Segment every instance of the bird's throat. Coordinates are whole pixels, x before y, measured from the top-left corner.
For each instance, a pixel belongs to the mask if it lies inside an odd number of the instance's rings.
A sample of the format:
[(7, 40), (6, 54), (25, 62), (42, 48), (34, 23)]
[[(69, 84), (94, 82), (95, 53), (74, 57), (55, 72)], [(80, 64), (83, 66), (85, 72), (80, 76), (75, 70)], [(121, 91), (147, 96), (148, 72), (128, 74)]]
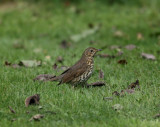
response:
[(94, 61), (93, 62), (93, 57), (88, 57), (86, 61), (88, 62), (86, 63), (90, 66), (93, 65)]

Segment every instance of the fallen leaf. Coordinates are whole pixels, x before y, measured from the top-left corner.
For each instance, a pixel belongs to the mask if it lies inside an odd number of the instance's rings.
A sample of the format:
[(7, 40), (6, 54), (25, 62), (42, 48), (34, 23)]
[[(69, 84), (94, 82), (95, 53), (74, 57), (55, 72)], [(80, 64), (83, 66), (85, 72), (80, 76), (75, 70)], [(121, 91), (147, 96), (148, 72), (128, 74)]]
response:
[(45, 74), (41, 74), (39, 75), (35, 78), (32, 80), (37, 81), (37, 80), (40, 81), (49, 81), (56, 76), (53, 75)]
[(117, 56), (122, 56), (123, 55), (123, 51), (118, 51)]
[(130, 45), (127, 45), (124, 47), (128, 50), (132, 50), (136, 48), (136, 46), (132, 44), (128, 44)]
[(45, 59), (49, 61), (51, 60), (51, 56), (47, 55), (46, 57), (45, 55)]
[(160, 118), (160, 114), (156, 114), (153, 118), (155, 119)]
[(31, 60), (21, 60), (18, 65), (20, 66), (31, 67), (35, 67), (43, 65), (42, 64), (42, 62), (41, 61)]
[(91, 23), (89, 23), (88, 26), (90, 28), (94, 28), (94, 25)]
[(19, 68), (21, 67), (17, 64), (12, 64), (11, 67), (14, 68)]
[(124, 33), (122, 31), (118, 30), (114, 32), (114, 37), (116, 37), (120, 38), (124, 36)]
[(143, 33), (137, 33), (137, 40), (144, 40), (144, 38), (142, 34)]
[(136, 91), (133, 89), (127, 89), (125, 90), (121, 90), (120, 97), (121, 95), (121, 97), (126, 95), (126, 92), (128, 94), (132, 94)]
[(64, 3), (65, 6), (68, 7), (71, 5), (70, 1), (68, 0), (66, 0)]
[(127, 64), (127, 61), (125, 59), (120, 60), (117, 62), (120, 64), (124, 64), (122, 65)]
[(38, 114), (37, 114), (33, 116), (29, 121), (35, 120), (36, 121), (40, 121), (40, 119), (44, 117), (44, 115)]
[(25, 46), (22, 44), (18, 43), (14, 43), (13, 46), (13, 48), (18, 49), (25, 49)]
[(100, 79), (104, 79), (104, 74), (102, 70), (99, 70), (99, 77)]
[(109, 49), (113, 50), (116, 49), (120, 49), (122, 47), (117, 45), (113, 45), (109, 47), (111, 48)]
[(62, 56), (58, 56), (56, 60), (57, 62), (62, 63), (63, 63), (64, 58), (63, 60)]
[(100, 28), (100, 26), (95, 26), (94, 28), (86, 30), (79, 34), (73, 35), (70, 37), (71, 40), (75, 42), (77, 42), (87, 37), (96, 33)]
[(35, 95), (27, 97), (25, 101), (25, 106), (28, 107), (30, 105), (38, 105), (40, 100), (40, 95), (39, 94), (35, 94)]
[(88, 43), (93, 44), (96, 42), (91, 40), (91, 41)]
[(65, 49), (70, 47), (70, 43), (68, 41), (64, 40), (62, 40), (61, 44), (60, 44), (62, 48), (64, 48)]
[(38, 106), (38, 109), (43, 109), (43, 107), (42, 106)]
[(55, 70), (56, 70), (58, 66), (56, 63), (51, 67)]
[(128, 94), (132, 94), (136, 91), (133, 89), (126, 89), (125, 92), (127, 92)]
[(5, 61), (5, 65), (7, 66), (11, 66), (13, 64), (7, 61)]
[(113, 100), (113, 97), (105, 97), (102, 99), (107, 100)]
[(124, 109), (123, 108), (123, 106), (119, 104), (116, 104), (112, 106), (113, 109), (117, 111)]
[(12, 109), (13, 108), (9, 106), (9, 108), (12, 114), (13, 113), (17, 113)]
[(13, 64), (7, 61), (5, 61), (5, 66), (11, 67), (14, 68), (19, 68), (21, 67), (17, 64)]
[(94, 82), (96, 83), (87, 84), (87, 87), (93, 87), (100, 86), (104, 86), (106, 84), (103, 82)]
[(141, 56), (146, 59), (153, 60), (155, 60), (156, 59), (154, 55), (145, 53), (142, 53)]
[(112, 94), (112, 95), (119, 96), (120, 96), (120, 93), (116, 91), (115, 90)]
[(138, 90), (140, 88), (139, 81), (140, 80), (136, 80), (136, 82), (131, 83), (128, 87), (128, 89), (133, 89), (137, 87), (138, 87)]
[(112, 95), (118, 96), (122, 96), (121, 97), (125, 95), (127, 94), (125, 93), (131, 94), (135, 93), (135, 88), (138, 87), (136, 88), (140, 89), (139, 82), (139, 80), (136, 80), (136, 82), (130, 84), (127, 89), (123, 90), (122, 89), (120, 93), (116, 91), (113, 92)]

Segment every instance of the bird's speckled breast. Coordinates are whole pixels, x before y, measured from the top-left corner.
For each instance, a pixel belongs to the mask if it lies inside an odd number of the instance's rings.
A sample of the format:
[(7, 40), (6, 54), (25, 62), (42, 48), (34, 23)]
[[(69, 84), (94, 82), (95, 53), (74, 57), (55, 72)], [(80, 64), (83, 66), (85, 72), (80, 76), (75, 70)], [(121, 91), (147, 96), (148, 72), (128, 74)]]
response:
[(87, 63), (88, 65), (88, 67), (86, 71), (80, 76), (76, 79), (77, 80), (73, 82), (84, 83), (91, 77), (93, 70), (94, 64), (93, 59), (88, 59)]

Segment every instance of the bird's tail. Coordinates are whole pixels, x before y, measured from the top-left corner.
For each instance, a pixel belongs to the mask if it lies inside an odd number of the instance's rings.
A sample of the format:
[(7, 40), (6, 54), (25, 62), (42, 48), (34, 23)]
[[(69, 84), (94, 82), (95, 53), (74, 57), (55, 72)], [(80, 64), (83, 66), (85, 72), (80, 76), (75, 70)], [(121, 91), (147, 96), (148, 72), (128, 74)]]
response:
[(62, 75), (58, 76), (57, 76), (49, 80), (52, 81), (57, 81), (61, 82), (62, 76)]

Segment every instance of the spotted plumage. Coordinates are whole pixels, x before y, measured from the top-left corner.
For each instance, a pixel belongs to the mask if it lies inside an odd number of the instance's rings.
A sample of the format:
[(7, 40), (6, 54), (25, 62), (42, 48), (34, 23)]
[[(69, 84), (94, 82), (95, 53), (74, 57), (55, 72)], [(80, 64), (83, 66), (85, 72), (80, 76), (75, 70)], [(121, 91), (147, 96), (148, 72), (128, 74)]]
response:
[(81, 84), (85, 85), (87, 81), (91, 76), (92, 72), (93, 74), (94, 61), (93, 59), (96, 53), (96, 52), (100, 51), (100, 50), (90, 47), (86, 49), (83, 53), (80, 60), (74, 65), (65, 71), (60, 75), (56, 77), (51, 81), (59, 81), (59, 84), (68, 83), (74, 85)]

